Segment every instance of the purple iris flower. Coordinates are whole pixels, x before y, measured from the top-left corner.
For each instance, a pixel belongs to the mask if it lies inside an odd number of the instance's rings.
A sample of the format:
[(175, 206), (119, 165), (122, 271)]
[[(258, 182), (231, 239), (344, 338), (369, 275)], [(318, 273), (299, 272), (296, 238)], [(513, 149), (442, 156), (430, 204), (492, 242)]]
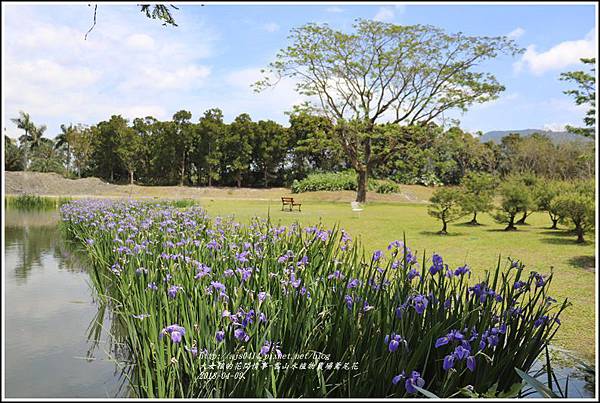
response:
[(392, 383), (395, 385), (399, 383), (404, 377), (405, 379), (405, 375), (404, 370), (402, 373), (397, 375), (392, 378)]
[(470, 351), (469, 350), (464, 348), (464, 347), (460, 345), (455, 348), (454, 355), (457, 359), (462, 360), (466, 358), (470, 355)]
[(297, 266), (306, 266), (306, 265), (308, 262), (308, 256), (304, 255), (301, 260), (297, 262)]
[(413, 303), (413, 306), (416, 312), (420, 315), (422, 315), (426, 308), (428, 304), (428, 302), (427, 298), (423, 295), (417, 295), (412, 298)]
[(408, 273), (408, 280), (411, 281), (416, 277), (420, 277), (420, 273), (415, 269), (413, 268), (412, 267)]
[(183, 290), (183, 287), (179, 286), (173, 286), (168, 289), (168, 296), (171, 298), (175, 298), (177, 294), (180, 290)]
[(454, 367), (454, 364), (455, 356), (452, 354), (445, 356), (443, 362), (443, 369), (446, 371), (450, 370), (449, 369)]
[(224, 340), (225, 336), (225, 332), (223, 330), (219, 330), (218, 332), (217, 330), (215, 337), (217, 342), (222, 342)]
[(297, 288), (300, 286), (302, 280), (300, 278), (296, 279), (295, 273), (292, 272), (290, 276), (290, 279), (292, 287)]
[(467, 356), (466, 364), (467, 368), (472, 372), (474, 372), (476, 367), (476, 361), (474, 356), (469, 356), (468, 358)]
[(211, 273), (211, 268), (201, 263), (198, 266), (197, 272), (195, 276), (194, 277), (195, 279), (199, 279)]
[(259, 315), (259, 317), (258, 321), (263, 323), (267, 323), (267, 318), (265, 314), (261, 312)]
[(225, 292), (226, 290), (226, 289), (225, 285), (219, 282), (215, 281), (211, 281), (211, 283), (210, 284), (213, 289), (216, 289), (222, 292)]
[(434, 253), (432, 257), (432, 263), (433, 263), (429, 270), (432, 275), (434, 275), (443, 269), (444, 266), (442, 257), (439, 255)]
[(265, 341), (265, 344), (261, 347), (260, 352), (260, 354), (264, 356), (268, 354), (272, 351), (274, 350), (278, 358), (281, 358), (283, 355), (279, 347), (278, 343), (272, 343), (269, 341)]
[(390, 243), (387, 248), (388, 251), (394, 248), (396, 249), (400, 249), (403, 245), (402, 241), (396, 240)]
[(240, 262), (242, 263), (250, 261), (248, 259), (249, 251), (243, 251), (243, 252), (236, 254), (236, 259)]
[(421, 388), (423, 387), (425, 383), (424, 379), (420, 377), (420, 373), (416, 371), (412, 371), (410, 378), (407, 379), (405, 383), (405, 388), (407, 392), (407, 393), (412, 394), (416, 393), (417, 391), (415, 387), (414, 388), (415, 385)]
[(538, 327), (542, 325), (548, 321), (549, 317), (546, 315), (539, 317), (534, 323), (534, 327)]
[(152, 283), (148, 283), (148, 289), (152, 290), (154, 291), (158, 289), (158, 288), (155, 282), (150, 282)]
[(264, 301), (267, 297), (267, 293), (265, 292), (259, 292), (258, 295), (258, 299), (260, 302)]
[(542, 287), (545, 285), (546, 281), (546, 277), (538, 273), (534, 273), (534, 275), (536, 283), (536, 287)]
[(454, 272), (454, 275), (458, 276), (461, 275), (469, 274), (470, 276), (470, 268), (466, 264), (463, 266), (461, 266), (457, 268)]
[(337, 270), (330, 274), (329, 274), (327, 278), (329, 279), (333, 279), (334, 278), (340, 280), (341, 280), (346, 277), (338, 270)]
[(189, 352), (191, 352), (193, 357), (196, 357), (198, 353), (198, 350), (196, 346), (193, 346), (190, 348), (186, 346), (185, 345), (185, 350)]
[(438, 348), (449, 343), (454, 340), (461, 341), (465, 338), (464, 337), (458, 330), (454, 329), (453, 328), (446, 336), (442, 337), (441, 337), (436, 340), (435, 347)]
[(248, 336), (243, 328), (239, 328), (234, 331), (234, 335), (238, 340), (246, 342), (249, 340), (249, 336)]
[(139, 276), (140, 275), (144, 274), (148, 274), (148, 270), (142, 267), (141, 267), (137, 269), (136, 268), (135, 274)]
[(235, 270), (240, 274), (241, 278), (242, 283), (243, 282), (247, 281), (250, 277), (252, 273), (252, 268), (242, 268)]
[(355, 288), (359, 286), (360, 282), (358, 279), (354, 279), (350, 281), (349, 282), (347, 286), (348, 289)]
[(161, 333), (159, 334), (159, 338), (161, 338), (165, 335), (167, 335), (167, 334), (171, 336), (171, 340), (175, 343), (179, 343), (181, 340), (183, 335), (185, 335), (185, 328), (180, 326), (176, 324), (174, 324), (162, 329)]
[(405, 341), (404, 340), (400, 335), (396, 335), (393, 333), (390, 335), (386, 336), (384, 340), (388, 345), (388, 350), (391, 352), (396, 352), (401, 342)]
[(353, 302), (353, 298), (349, 295), (346, 295), (344, 298), (347, 308), (351, 310), (353, 306), (354, 300)]
[(525, 286), (526, 286), (527, 283), (522, 281), (516, 281), (514, 284), (514, 289), (519, 289)]
[(373, 253), (372, 260), (374, 262), (376, 262), (380, 260), (383, 256), (384, 255), (382, 251), (381, 250), (377, 250)]

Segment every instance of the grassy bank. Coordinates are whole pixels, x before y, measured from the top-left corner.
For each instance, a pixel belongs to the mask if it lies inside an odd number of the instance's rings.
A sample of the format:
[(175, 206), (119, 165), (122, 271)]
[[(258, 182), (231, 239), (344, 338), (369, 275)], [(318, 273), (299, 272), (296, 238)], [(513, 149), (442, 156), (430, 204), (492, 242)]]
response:
[(55, 209), (73, 199), (69, 197), (43, 196), (28, 194), (24, 195), (7, 195), (4, 200), (6, 208), (10, 208), (24, 210), (46, 210)]

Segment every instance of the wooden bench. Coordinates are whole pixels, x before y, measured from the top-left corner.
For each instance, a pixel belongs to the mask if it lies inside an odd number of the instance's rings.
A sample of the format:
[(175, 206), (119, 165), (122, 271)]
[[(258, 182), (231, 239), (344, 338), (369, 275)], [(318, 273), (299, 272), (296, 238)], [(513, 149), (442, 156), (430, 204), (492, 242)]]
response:
[(301, 203), (298, 203), (294, 201), (294, 198), (290, 197), (281, 197), (282, 205), (282, 211), (284, 211), (285, 206), (289, 206), (289, 211), (293, 211), (292, 210), (294, 206), (298, 206), (298, 211), (301, 211)]

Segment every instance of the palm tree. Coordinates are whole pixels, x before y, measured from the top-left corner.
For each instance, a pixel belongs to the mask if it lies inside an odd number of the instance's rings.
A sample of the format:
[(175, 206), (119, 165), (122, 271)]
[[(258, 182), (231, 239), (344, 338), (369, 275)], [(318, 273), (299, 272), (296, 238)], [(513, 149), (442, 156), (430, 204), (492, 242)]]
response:
[(31, 119), (30, 115), (29, 114), (22, 111), (20, 111), (19, 114), (20, 116), (16, 118), (11, 118), (10, 120), (17, 125), (17, 128), (22, 129), (25, 131), (25, 135), (21, 137), (29, 137), (29, 133), (35, 129), (35, 126)]
[(61, 124), (61, 133), (56, 136), (55, 140), (55, 144), (54, 146), (55, 150), (65, 148), (66, 150), (67, 164), (67, 174), (70, 170), (71, 159), (70, 140), (72, 134), (75, 130), (74, 126), (71, 123), (68, 127), (64, 124)]
[(18, 118), (12, 118), (11, 121), (16, 124), (19, 129), (23, 129), (26, 133), (18, 138), (21, 144), (29, 144), (29, 149), (32, 150), (40, 146), (42, 137), (46, 129), (47, 129), (46, 125), (36, 126), (33, 122), (30, 115), (20, 110)]

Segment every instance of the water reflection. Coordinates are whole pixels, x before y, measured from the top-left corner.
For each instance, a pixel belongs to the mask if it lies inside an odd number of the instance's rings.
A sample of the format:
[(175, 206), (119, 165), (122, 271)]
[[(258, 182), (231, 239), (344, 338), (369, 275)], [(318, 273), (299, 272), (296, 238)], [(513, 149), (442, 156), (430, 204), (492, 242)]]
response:
[(100, 307), (94, 302), (92, 291), (82, 258), (73, 245), (61, 237), (57, 226), (58, 216), (57, 211), (35, 212), (26, 212), (7, 209), (5, 220), (5, 238), (4, 253), (6, 266), (3, 272), (5, 287), (5, 323), (6, 327), (5, 348), (5, 384), (7, 397), (105, 397), (126, 396), (128, 392), (121, 364), (116, 365), (124, 356), (109, 334), (113, 322), (108, 309)]

